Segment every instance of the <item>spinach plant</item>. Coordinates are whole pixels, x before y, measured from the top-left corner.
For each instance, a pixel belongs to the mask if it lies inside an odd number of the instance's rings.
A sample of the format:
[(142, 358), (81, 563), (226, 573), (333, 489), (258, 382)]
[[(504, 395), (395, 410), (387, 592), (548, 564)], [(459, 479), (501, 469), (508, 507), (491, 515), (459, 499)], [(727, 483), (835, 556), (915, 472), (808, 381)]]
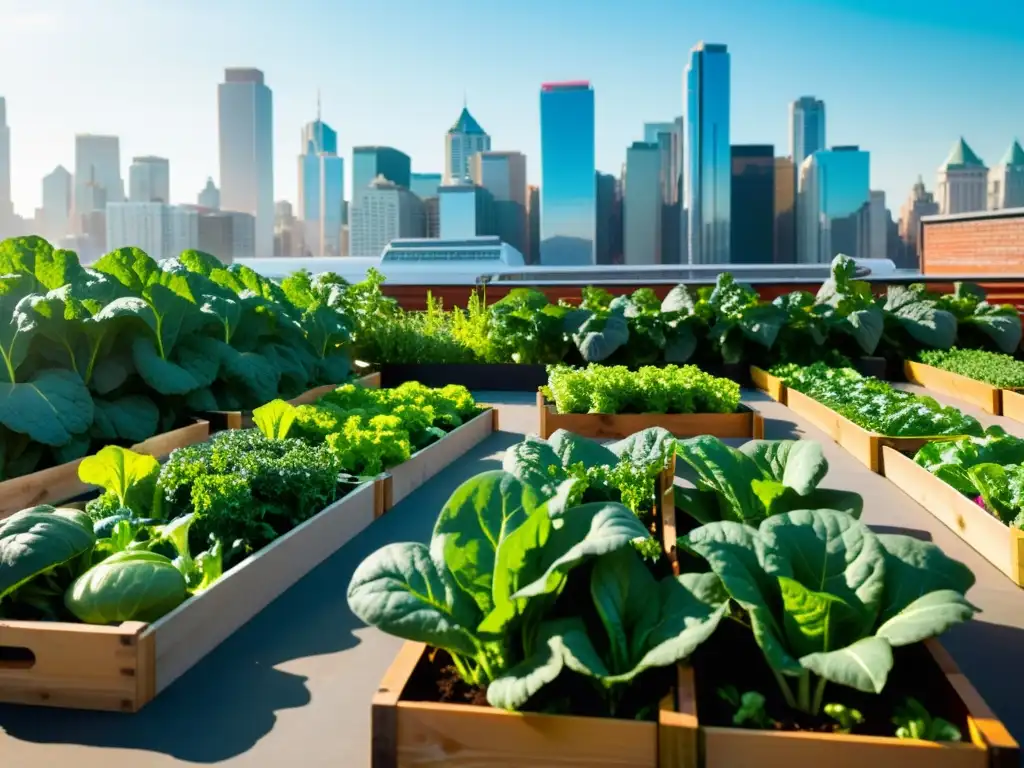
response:
[(987, 302), (984, 290), (972, 283), (955, 282), (953, 293), (938, 297), (937, 307), (949, 312), (957, 319), (957, 345), (975, 346), (992, 345), (1005, 354), (1014, 354), (1020, 345), (1022, 334), (1021, 316), (1014, 306), (1008, 304), (998, 305)]

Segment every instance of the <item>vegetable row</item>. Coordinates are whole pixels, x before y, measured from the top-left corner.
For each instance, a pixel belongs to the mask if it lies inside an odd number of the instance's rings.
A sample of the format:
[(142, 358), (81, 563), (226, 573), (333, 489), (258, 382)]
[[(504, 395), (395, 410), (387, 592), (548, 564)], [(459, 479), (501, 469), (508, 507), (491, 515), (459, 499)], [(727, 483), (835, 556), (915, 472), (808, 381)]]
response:
[(80, 480), (104, 490), (82, 510), (44, 506), (23, 510), (0, 522), (0, 617), (11, 619), (77, 621), (94, 624), (157, 620), (192, 595), (211, 587), (225, 571), (337, 501), (368, 478), (397, 465), (480, 412), (469, 392), (455, 385), (434, 391), (412, 382), (388, 391), (345, 385), (322, 397), (316, 404), (295, 407), (279, 399), (254, 410), (255, 429), (220, 431), (207, 442), (175, 450), (162, 467), (155, 458), (110, 445), (79, 464)]
[[(544, 441), (534, 437), (507, 450), (502, 469), (481, 473), (462, 484), (439, 511), (430, 543), (394, 543), (373, 553), (355, 570), (348, 591), (349, 606), (360, 619), (388, 633), (438, 649), (428, 663), (436, 701), (483, 704), (509, 710), (650, 720), (675, 679), (674, 665), (688, 658), (695, 664), (698, 682), (708, 679), (720, 705), (710, 724), (959, 740), (963, 724), (953, 712), (930, 713), (921, 703), (928, 692), (894, 669), (902, 647), (914, 645), (972, 617), (976, 610), (963, 596), (975, 580), (970, 570), (932, 544), (907, 536), (875, 533), (858, 519), (863, 503), (856, 493), (818, 488), (829, 469), (819, 444), (808, 441), (752, 441), (735, 450), (713, 436), (679, 440), (654, 427), (607, 446), (560, 430)], [(669, 465), (674, 454), (686, 484), (677, 494), (677, 505), (690, 521), (677, 543), (681, 574), (676, 576), (647, 516), (657, 503), (654, 478)], [(886, 686), (891, 677), (899, 678), (898, 691)]]

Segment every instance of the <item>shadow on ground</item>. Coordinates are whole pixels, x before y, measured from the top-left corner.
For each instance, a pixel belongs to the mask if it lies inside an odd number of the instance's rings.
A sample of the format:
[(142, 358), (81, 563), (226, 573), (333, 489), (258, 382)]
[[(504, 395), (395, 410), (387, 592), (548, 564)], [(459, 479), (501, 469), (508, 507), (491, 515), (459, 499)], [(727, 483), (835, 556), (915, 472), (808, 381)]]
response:
[(288, 673), (274, 667), (296, 659), (342, 652), (359, 644), (354, 632), (364, 626), (348, 609), (345, 592), (353, 570), (365, 557), (383, 545), (397, 541), (427, 541), (440, 507), (458, 484), (479, 472), (500, 467), (500, 459), (491, 457), (521, 439), (521, 435), (499, 432), (457, 461), (394, 508), (305, 577), (136, 714), (95, 712), (0, 705), (0, 728), (11, 738), (43, 744), (72, 744), (156, 752), (196, 763), (215, 763), (245, 753), (274, 728), (278, 711), (306, 706), (312, 700), (304, 676)]

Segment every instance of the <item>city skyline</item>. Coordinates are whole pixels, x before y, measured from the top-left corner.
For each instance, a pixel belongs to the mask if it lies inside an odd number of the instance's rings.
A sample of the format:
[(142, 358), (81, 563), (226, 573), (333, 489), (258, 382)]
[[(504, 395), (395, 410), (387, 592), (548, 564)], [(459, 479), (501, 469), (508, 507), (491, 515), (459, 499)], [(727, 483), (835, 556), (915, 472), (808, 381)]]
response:
[[(59, 165), (72, 169), (75, 133), (117, 135), (121, 141), (122, 178), (132, 156), (156, 155), (171, 160), (171, 201), (191, 203), (210, 175), (218, 179), (215, 85), (231, 65), (260, 68), (274, 94), (274, 199), (297, 200), (293, 144), (296, 129), (312, 119), (317, 89), (323, 91), (324, 119), (339, 132), (339, 155), (350, 158), (354, 144), (391, 145), (411, 156), (415, 172), (443, 172), (445, 131), (457, 116), (465, 93), (474, 116), (490, 129), (495, 149), (521, 151), (527, 158), (529, 184), (540, 182), (538, 85), (551, 79), (587, 78), (594, 84), (596, 168), (615, 173), (633, 141), (642, 139), (642, 123), (682, 112), (683, 77), (689, 48), (701, 39), (725, 42), (732, 56), (731, 143), (775, 144), (776, 154), (788, 153), (788, 103), (811, 93), (829, 105), (829, 144), (859, 144), (872, 154), (872, 187), (884, 190), (890, 200), (902, 199), (920, 173), (932, 187), (935, 172), (955, 138), (963, 134), (982, 157), (999, 157), (1011, 139), (1024, 133), (1024, 106), (997, 95), (1024, 75), (1024, 24), (996, 16), (1009, 2), (975, 2), (970, 13), (954, 15), (952, 2), (921, 4), (917, 20), (900, 8), (881, 14), (879, 2), (860, 2), (855, 13), (847, 3), (779, 0), (768, 13), (751, 2), (735, 2), (716, 10), (685, 1), (670, 9), (642, 0), (627, 10), (603, 3), (599, 13), (581, 14), (582, 2), (567, 0), (556, 9), (532, 1), (480, 9), (480, 24), (499, 17), (504, 35), (530, 37), (530, 55), (500, 66), (454, 69), (424, 59), (422, 46), (388, 53), (365, 77), (352, 77), (372, 48), (372, 36), (352, 35), (345, 46), (329, 46), (330, 30), (369, 28), (386, 21), (395, 34), (424, 39), (444, 29), (466, 3), (446, 0), (428, 12), (408, 0), (398, 0), (387, 12), (368, 4), (304, 2), (294, 18), (277, 10), (239, 15), (240, 3), (229, 0), (211, 7), (185, 0), (172, 10), (153, 3), (110, 1), (116, 12), (89, 15), (70, 2), (1, 0), (6, 19), (0, 34), (0, 72), (18, 71), (18, 78), (0, 81), (11, 129), (13, 198), (17, 212), (29, 217), (41, 198), (41, 179)], [(213, 39), (221, 21), (238, 21), (253, 33), (270, 29), (280, 40), (300, 31), (295, 21), (323, 12), (339, 22), (303, 30), (305, 56), (294, 56), (290, 46), (265, 46), (259, 33)], [(944, 64), (931, 69), (913, 63), (928, 48), (943, 51)], [(899, 43), (870, 51), (854, 41), (883, 34)], [(32, 46), (55, 52), (27, 70), (21, 65)], [(173, 55), (171, 44), (185, 36), (193, 42), (189, 58)], [(464, 47), (484, 55), (486, 42), (469, 40)], [(131, 30), (160, 27), (160, 36), (139, 36)], [(843, 28), (843, 36), (826, 39), (823, 32)], [(120, 57), (101, 55), (116, 43)], [(619, 42), (608, 48), (613, 31)], [(350, 177), (345, 198), (352, 200)], [(801, 24), (788, 23), (799, 12)]]

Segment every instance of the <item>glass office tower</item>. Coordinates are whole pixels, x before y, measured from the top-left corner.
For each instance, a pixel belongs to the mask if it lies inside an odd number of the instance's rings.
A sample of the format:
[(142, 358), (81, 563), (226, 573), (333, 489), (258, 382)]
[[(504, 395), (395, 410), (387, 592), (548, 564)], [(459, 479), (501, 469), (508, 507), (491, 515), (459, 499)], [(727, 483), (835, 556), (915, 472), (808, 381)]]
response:
[(730, 258), (731, 196), (730, 101), (730, 58), (726, 45), (701, 43), (692, 49), (690, 62), (686, 72), (689, 187), (687, 191), (689, 262), (695, 264), (729, 263)]
[(543, 84), (541, 91), (540, 107), (541, 119), (541, 171), (539, 248), (541, 265), (587, 265), (595, 262), (596, 213), (596, 185), (594, 119), (594, 92), (588, 81)]
[(868, 258), (870, 253), (868, 233), (870, 190), (870, 154), (856, 146), (839, 146), (816, 152), (807, 158), (800, 170), (800, 184), (798, 198), (798, 264), (828, 263), (839, 253), (856, 258)]
[(408, 155), (392, 147), (380, 146), (362, 146), (353, 148), (353, 202), (357, 201), (360, 192), (364, 191), (379, 175), (396, 185), (409, 189), (411, 182), (411, 161)]

